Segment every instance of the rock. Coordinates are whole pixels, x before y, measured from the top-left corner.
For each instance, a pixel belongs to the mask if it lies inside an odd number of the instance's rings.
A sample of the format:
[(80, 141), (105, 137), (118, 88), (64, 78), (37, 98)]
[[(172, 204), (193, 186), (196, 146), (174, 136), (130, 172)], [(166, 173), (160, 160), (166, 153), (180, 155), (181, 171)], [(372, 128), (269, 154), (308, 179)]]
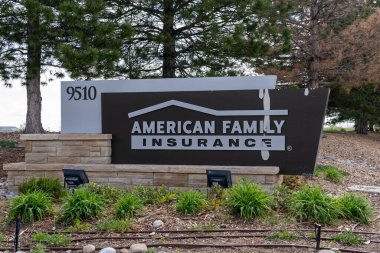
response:
[(132, 244), (130, 248), (130, 253), (145, 253), (147, 252), (147, 248), (146, 244), (142, 244), (138, 243), (140, 244)]
[(324, 157), (325, 160), (333, 161), (337, 161), (335, 157)]
[(167, 253), (164, 251), (158, 251), (158, 253)]
[(96, 249), (94, 245), (89, 244), (89, 245), (84, 246), (83, 249), (83, 253), (91, 253), (95, 252)]
[(164, 225), (163, 221), (159, 220), (155, 220), (153, 223), (153, 228), (157, 229), (163, 226)]
[(101, 253), (116, 253), (116, 250), (113, 248), (111, 247), (107, 247), (102, 249), (98, 252)]
[(380, 187), (378, 186), (374, 186), (358, 185), (354, 185), (347, 188), (352, 191), (358, 191), (370, 193), (375, 193), (379, 194), (380, 192)]
[(12, 192), (7, 192), (5, 195), (6, 199), (14, 199), (12, 198), (16, 197), (16, 193)]
[(148, 235), (154, 236), (156, 233), (157, 232), (152, 232)]
[(227, 228), (227, 225), (226, 224), (222, 224), (221, 223), (220, 228)]
[(334, 251), (330, 250), (322, 249), (324, 250), (318, 250), (317, 253), (336, 253)]
[(18, 253), (26, 253), (28, 252), (20, 251), (15, 252)]
[(120, 253), (129, 253), (129, 250), (125, 248), (124, 248), (120, 250)]

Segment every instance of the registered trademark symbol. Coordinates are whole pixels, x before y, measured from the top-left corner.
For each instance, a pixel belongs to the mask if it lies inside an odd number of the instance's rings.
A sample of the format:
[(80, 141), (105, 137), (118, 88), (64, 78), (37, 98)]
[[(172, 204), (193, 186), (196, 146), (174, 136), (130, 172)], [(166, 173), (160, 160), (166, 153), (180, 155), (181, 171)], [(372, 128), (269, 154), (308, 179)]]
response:
[(288, 145), (290, 146), (287, 146), (287, 151), (292, 151), (292, 146)]

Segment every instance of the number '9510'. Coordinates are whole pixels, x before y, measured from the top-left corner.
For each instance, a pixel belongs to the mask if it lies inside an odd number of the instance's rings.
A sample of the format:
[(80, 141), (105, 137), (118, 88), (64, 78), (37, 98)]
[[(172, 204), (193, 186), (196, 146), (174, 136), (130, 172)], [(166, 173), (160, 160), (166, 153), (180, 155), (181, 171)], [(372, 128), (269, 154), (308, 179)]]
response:
[(78, 100), (93, 100), (95, 99), (97, 95), (97, 91), (95, 87), (93, 86), (89, 86), (91, 87), (83, 86), (85, 87), (79, 86), (74, 87), (72, 86), (68, 86), (66, 90), (67, 94), (70, 96), (68, 100), (73, 100), (71, 99)]

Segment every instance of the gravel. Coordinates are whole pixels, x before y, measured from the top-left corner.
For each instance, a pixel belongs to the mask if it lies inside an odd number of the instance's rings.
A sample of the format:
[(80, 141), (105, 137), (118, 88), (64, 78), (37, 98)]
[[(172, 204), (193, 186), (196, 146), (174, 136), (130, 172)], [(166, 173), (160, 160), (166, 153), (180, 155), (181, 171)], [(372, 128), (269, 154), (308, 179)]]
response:
[(0, 178), (0, 200), (3, 199), (7, 198), (6, 197), (7, 189), (6, 177), (2, 177), (4, 178)]

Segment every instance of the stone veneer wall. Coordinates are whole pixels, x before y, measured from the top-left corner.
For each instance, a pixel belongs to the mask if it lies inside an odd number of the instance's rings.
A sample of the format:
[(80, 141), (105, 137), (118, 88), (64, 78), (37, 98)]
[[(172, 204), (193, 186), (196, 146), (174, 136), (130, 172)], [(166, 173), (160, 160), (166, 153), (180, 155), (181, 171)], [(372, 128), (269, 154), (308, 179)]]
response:
[(171, 187), (186, 187), (201, 188), (207, 186), (206, 173), (206, 169), (215, 169), (230, 170), (232, 174), (232, 179), (235, 183), (237, 178), (243, 177), (261, 184), (265, 187), (271, 187), (282, 182), (282, 176), (278, 175), (279, 171), (278, 167), (209, 166), (187, 165), (133, 165), (111, 164), (111, 157), (112, 153), (111, 142), (112, 136), (108, 134), (53, 134), (29, 135), (25, 134), (20, 137), (25, 146), (25, 163), (18, 163), (4, 164), (4, 170), (7, 171), (9, 191), (17, 191), (17, 186), (23, 181), (32, 177), (54, 177), (59, 178), (63, 181), (62, 168), (84, 169), (86, 172), (91, 182), (102, 183), (108, 184), (119, 187), (125, 187), (137, 185), (151, 185), (158, 186), (165, 185)]

